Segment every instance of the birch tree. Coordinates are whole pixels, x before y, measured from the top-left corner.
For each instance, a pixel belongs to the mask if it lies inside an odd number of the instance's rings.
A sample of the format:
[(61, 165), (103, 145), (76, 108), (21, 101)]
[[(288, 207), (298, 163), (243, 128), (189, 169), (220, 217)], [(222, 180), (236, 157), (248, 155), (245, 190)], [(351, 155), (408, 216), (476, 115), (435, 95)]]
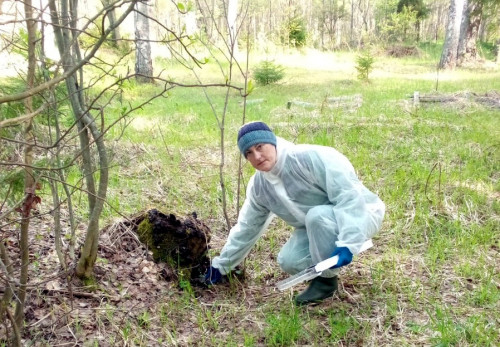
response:
[(467, 0), (451, 0), (448, 15), (448, 23), (447, 23), (445, 40), (440, 61), (438, 66), (442, 69), (453, 69), (457, 64), (457, 52), (459, 44), (460, 34), (460, 30), (464, 6)]
[(148, 83), (153, 81), (152, 77), (153, 75), (153, 66), (151, 52), (151, 46), (149, 40), (150, 31), (149, 26), (149, 6), (146, 1), (138, 1), (134, 17), (135, 27), (135, 34), (136, 56), (135, 66), (136, 80), (140, 83)]

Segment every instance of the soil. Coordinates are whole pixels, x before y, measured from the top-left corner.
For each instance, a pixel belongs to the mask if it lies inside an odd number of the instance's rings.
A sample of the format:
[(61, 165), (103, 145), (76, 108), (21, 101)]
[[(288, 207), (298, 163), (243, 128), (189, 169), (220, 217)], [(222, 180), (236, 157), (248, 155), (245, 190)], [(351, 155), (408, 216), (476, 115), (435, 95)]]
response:
[[(48, 346), (71, 344), (78, 345), (83, 341), (100, 341), (99, 346), (111, 345), (107, 336), (102, 335), (102, 323), (96, 317), (106, 317), (107, 312), (113, 312), (108, 320), (119, 326), (129, 319), (136, 320), (139, 312), (144, 312), (153, 307), (157, 307), (169, 297), (181, 297), (186, 290), (192, 291), (194, 297), (203, 296), (207, 301), (211, 301), (212, 292), (202, 285), (200, 276), (204, 273), (208, 263), (206, 252), (210, 238), (208, 227), (193, 214), (184, 219), (180, 219), (172, 214), (166, 215), (154, 209), (125, 220), (121, 220), (102, 229), (100, 237), (97, 260), (94, 270), (95, 280), (84, 282), (73, 276), (74, 263), (70, 265), (70, 270), (64, 271), (60, 268), (54, 248), (53, 236), (49, 233), (52, 220), (51, 215), (39, 215), (32, 219), (30, 239), (30, 278), (25, 310), (25, 327), (22, 345)], [(136, 227), (147, 218), (154, 225), (153, 232), (155, 243), (165, 244), (166, 240), (177, 242), (177, 247), (171, 247), (167, 256), (175, 255), (184, 258), (181, 267), (171, 266), (162, 259), (155, 258), (148, 245), (140, 241)], [(13, 262), (14, 269), (19, 269), (19, 247), (17, 230), (13, 227), (0, 230), (0, 239), (4, 241)], [(190, 286), (179, 280), (179, 269), (192, 268)], [(0, 346), (12, 332), (8, 324), (1, 324), (0, 329)], [(0, 296), (6, 288), (0, 287)], [(75, 330), (75, 325), (81, 328), (80, 332)], [(200, 254), (200, 244), (204, 245)], [(19, 278), (16, 272), (14, 278)]]
[(418, 57), (420, 56), (420, 52), (418, 48), (414, 46), (394, 45), (386, 49), (386, 54), (389, 56), (396, 58), (406, 57), (410, 56), (414, 56)]
[(186, 276), (190, 279), (196, 279), (205, 273), (210, 263), (207, 255), (211, 233), (209, 228), (201, 221), (197, 219), (196, 213), (194, 213), (183, 220), (179, 219), (173, 214), (166, 215), (156, 209), (152, 209), (134, 218), (128, 223), (121, 224), (126, 228), (130, 227), (134, 233), (137, 233), (141, 242), (147, 246), (152, 252), (155, 262), (165, 262), (171, 265), (172, 268), (177, 269), (178, 274), (182, 272), (182, 276)]

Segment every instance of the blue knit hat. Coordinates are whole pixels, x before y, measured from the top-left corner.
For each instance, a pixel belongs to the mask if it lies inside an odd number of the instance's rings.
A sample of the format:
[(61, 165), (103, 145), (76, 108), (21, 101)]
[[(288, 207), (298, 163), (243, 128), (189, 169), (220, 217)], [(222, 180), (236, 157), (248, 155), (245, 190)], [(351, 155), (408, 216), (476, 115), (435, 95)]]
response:
[(268, 143), (273, 145), (276, 147), (277, 142), (276, 137), (269, 127), (265, 123), (257, 121), (258, 122), (251, 122), (244, 125), (240, 129), (238, 133), (238, 146), (242, 154), (246, 157), (245, 152), (251, 147), (257, 144), (262, 143)]

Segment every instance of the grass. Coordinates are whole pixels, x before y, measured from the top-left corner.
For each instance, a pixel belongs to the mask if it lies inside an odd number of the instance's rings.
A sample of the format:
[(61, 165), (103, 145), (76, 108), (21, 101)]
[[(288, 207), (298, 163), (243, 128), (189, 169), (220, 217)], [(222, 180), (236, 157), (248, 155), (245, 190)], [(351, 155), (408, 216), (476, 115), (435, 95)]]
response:
[[(321, 316), (313, 311), (322, 309), (287, 309), (286, 298), (275, 296), (278, 305), (262, 302), (260, 309), (250, 303), (250, 314), (256, 315), (251, 329), (238, 339), (217, 334), (229, 329), (239, 335), (231, 324), (213, 324), (213, 313), (202, 315), (197, 325), (208, 325), (212, 338), (203, 341), (208, 344), (217, 345), (229, 341), (233, 343), (279, 345), (339, 343), (383, 344), (388, 343), (451, 345), (475, 344), (494, 345), (499, 342), (498, 320), (481, 318), (484, 310), (499, 311), (498, 276), (498, 264), (487, 265), (487, 261), (498, 257), (498, 183), (498, 112), (475, 105), (423, 106), (415, 111), (404, 104), (414, 90), (433, 93), (436, 82), (412, 73), (396, 79), (392, 73), (366, 84), (353, 80), (348, 83), (336, 73), (329, 78), (299, 81), (304, 75), (303, 70), (297, 69), (287, 74), (293, 83), (259, 88), (252, 97), (266, 99), (265, 104), (249, 107), (247, 119), (262, 119), (272, 124), (278, 134), (298, 141), (332, 145), (348, 155), (368, 186), (379, 193), (388, 206), (386, 223), (376, 241), (381, 254), (374, 254), (357, 266), (363, 277), (346, 270), (343, 276), (345, 283), (354, 283), (357, 306), (345, 303), (353, 291), (347, 290), (340, 298), (325, 305), (329, 313)], [(201, 149), (190, 140), (194, 138), (213, 151), (217, 149), (217, 134), (207, 112), (196, 108), (202, 107), (197, 95), (195, 101), (180, 105), (163, 122), (181, 166), (188, 161), (197, 168), (215, 172), (217, 160), (213, 155), (210, 162), (199, 163)], [(247, 263), (250, 284), (265, 286), (266, 278), (280, 276), (274, 263), (261, 260), (277, 252), (289, 229), (278, 223), (257, 246)], [(205, 189), (213, 191), (217, 186), (217, 179), (195, 174), (196, 168), (186, 171), (200, 183), (197, 189), (179, 177), (174, 165), (161, 169), (162, 175), (177, 177), (171, 184), (182, 199), (163, 198), (175, 210), (196, 207), (202, 216), (219, 219), (217, 209), (203, 210), (198, 201), (188, 207), (193, 190)], [(283, 105), (291, 99), (319, 102), (327, 95), (347, 95), (361, 92), (364, 99), (364, 105), (353, 113), (297, 109), (287, 111)], [(498, 72), (492, 76), (464, 71), (459, 71), (445, 76), (439, 84), (439, 91), (452, 93), (467, 90), (479, 93), (498, 88)], [(218, 306), (220, 318), (242, 309), (238, 302), (219, 294), (219, 299), (225, 299), (228, 307)], [(227, 137), (233, 138), (239, 122), (237, 106), (232, 105)], [(188, 125), (176, 131), (175, 119), (181, 112)], [(229, 147), (228, 168), (233, 167), (238, 153)], [(212, 192), (206, 197), (209, 206), (217, 205), (218, 194)], [(229, 188), (234, 190), (234, 178), (228, 173)], [(187, 96), (181, 91), (179, 96), (172, 92), (173, 101)], [(466, 281), (473, 281), (472, 288), (466, 285)]]
[[(258, 87), (248, 98), (264, 100), (247, 106), (246, 120), (267, 121), (278, 135), (296, 142), (334, 146), (350, 159), (366, 186), (378, 193), (388, 207), (382, 231), (375, 237), (375, 247), (342, 271), (340, 295), (316, 307), (293, 307), (292, 292), (279, 293), (272, 286), (285, 276), (278, 268), (275, 258), (292, 229), (276, 220), (245, 261), (247, 280), (203, 291), (186, 285), (184, 290), (168, 288), (157, 299), (155, 305), (138, 307), (125, 314), (118, 307), (94, 312), (100, 318), (106, 339), (118, 344), (269, 346), (314, 345), (471, 345), (494, 346), (499, 344), (500, 276), (498, 260), (500, 220), (499, 146), (500, 110), (476, 104), (470, 99), (450, 104), (424, 104), (414, 108), (409, 97), (417, 90), (425, 93), (460, 93), (464, 92), (483, 93), (500, 89), (500, 70), (462, 70), (435, 73), (436, 55), (434, 45), (424, 45), (421, 59), (396, 59), (377, 56), (369, 84), (356, 80), (354, 54), (317, 54), (323, 65), (306, 66), (309, 56), (290, 54), (276, 57), (276, 62), (286, 67), (283, 83)], [(195, 211), (212, 229), (212, 256), (223, 246), (227, 233), (221, 209), (221, 193), (218, 174), (220, 133), (216, 120), (201, 89), (172, 89), (167, 97), (154, 100), (134, 114), (128, 127), (114, 127), (107, 136), (113, 167), (104, 219), (115, 218), (117, 210), (126, 215), (154, 207), (181, 216)], [(225, 185), (228, 190), (229, 214), (233, 223), (236, 219), (236, 175), (239, 156), (235, 139), (242, 115), (241, 99), (232, 92), (225, 127)], [(361, 107), (338, 108), (286, 106), (288, 101), (298, 100), (321, 105), (327, 97), (360, 94), (363, 100)], [(161, 87), (143, 87), (130, 83), (124, 90), (123, 99), (132, 104)], [(214, 89), (209, 91), (219, 116), (225, 90)], [(125, 104), (114, 103), (107, 118), (108, 123), (117, 118)], [(202, 77), (215, 82), (220, 78), (211, 67)], [(168, 62), (169, 72), (173, 77), (187, 79), (185, 72), (176, 77), (176, 65)], [(69, 180), (76, 184), (80, 179), (78, 172), (69, 171)], [(247, 163), (243, 169), (245, 183), (253, 171)], [(85, 322), (82, 317), (73, 329), (81, 333)]]
[(289, 310), (281, 313), (272, 312), (266, 319), (267, 326), (264, 333), (266, 345), (273, 346), (288, 346), (302, 337), (303, 333), (303, 325), (296, 308), (292, 307)]
[[(209, 310), (193, 298), (187, 303), (194, 312), (202, 343), (210, 345), (274, 345), (370, 344), (495, 345), (500, 343), (498, 318), (484, 316), (484, 312), (499, 312), (499, 296), (498, 239), (499, 222), (498, 193), (499, 152), (498, 147), (499, 111), (474, 104), (424, 105), (417, 109), (410, 106), (409, 97), (416, 90), (425, 93), (439, 92), (452, 93), (467, 91), (482, 93), (500, 88), (500, 72), (455, 71), (437, 74), (432, 61), (386, 59), (380, 56), (370, 84), (353, 79), (354, 71), (316, 71), (288, 66), (284, 83), (257, 88), (249, 99), (264, 99), (264, 102), (247, 106), (247, 120), (261, 119), (269, 123), (279, 135), (296, 141), (334, 146), (349, 157), (367, 186), (378, 192), (387, 205), (387, 214), (383, 229), (376, 238), (376, 249), (341, 274), (345, 288), (339, 297), (315, 308), (293, 308), (288, 294), (273, 294), (270, 300), (258, 295), (260, 289), (271, 295), (273, 283), (283, 276), (273, 259), (291, 229), (280, 223), (274, 223), (268, 233), (258, 243), (246, 262), (248, 281), (232, 294), (223, 289), (213, 288), (216, 298)], [(214, 248), (219, 250), (225, 239), (220, 207), (220, 195), (217, 173), (219, 132), (201, 90), (173, 90), (167, 99), (152, 103), (135, 117), (121, 144), (131, 148), (141, 147), (142, 155), (133, 162), (142, 169), (121, 168), (119, 187), (129, 186), (127, 207), (120, 201), (121, 210), (160, 204), (164, 210), (180, 213), (196, 210), (202, 218), (212, 220), (216, 234)], [(226, 186), (234, 193), (237, 156), (234, 138), (241, 119), (239, 100), (235, 95), (230, 102), (226, 128)], [(363, 105), (355, 110), (285, 108), (287, 100), (301, 100), (319, 104), (328, 96), (351, 95), (358, 93), (363, 96)], [(135, 182), (138, 174), (155, 189), (140, 189)], [(252, 291), (252, 298), (242, 301), (235, 299), (241, 292)], [(230, 198), (230, 215), (235, 219), (234, 194)], [(240, 325), (240, 313), (246, 317), (243, 332)], [(175, 324), (179, 326), (187, 317), (181, 314)], [(183, 309), (172, 304), (170, 308), (178, 314)], [(244, 171), (248, 180), (251, 170), (247, 165)], [(116, 188), (111, 187), (110, 196), (116, 195)]]

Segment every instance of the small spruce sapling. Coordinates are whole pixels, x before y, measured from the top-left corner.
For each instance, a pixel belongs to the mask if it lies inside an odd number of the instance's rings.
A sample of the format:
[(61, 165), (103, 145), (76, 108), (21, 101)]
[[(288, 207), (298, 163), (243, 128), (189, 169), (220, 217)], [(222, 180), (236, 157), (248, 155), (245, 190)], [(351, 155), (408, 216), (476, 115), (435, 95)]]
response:
[(262, 85), (266, 85), (278, 82), (284, 77), (284, 68), (280, 65), (276, 64), (273, 62), (268, 60), (264, 60), (258, 64), (254, 71), (254, 77), (257, 82)]
[(356, 64), (357, 62), (356, 68), (358, 72), (358, 79), (364, 81), (368, 81), (369, 77), (369, 73), (373, 70), (374, 58), (369, 51), (366, 51), (356, 57)]

